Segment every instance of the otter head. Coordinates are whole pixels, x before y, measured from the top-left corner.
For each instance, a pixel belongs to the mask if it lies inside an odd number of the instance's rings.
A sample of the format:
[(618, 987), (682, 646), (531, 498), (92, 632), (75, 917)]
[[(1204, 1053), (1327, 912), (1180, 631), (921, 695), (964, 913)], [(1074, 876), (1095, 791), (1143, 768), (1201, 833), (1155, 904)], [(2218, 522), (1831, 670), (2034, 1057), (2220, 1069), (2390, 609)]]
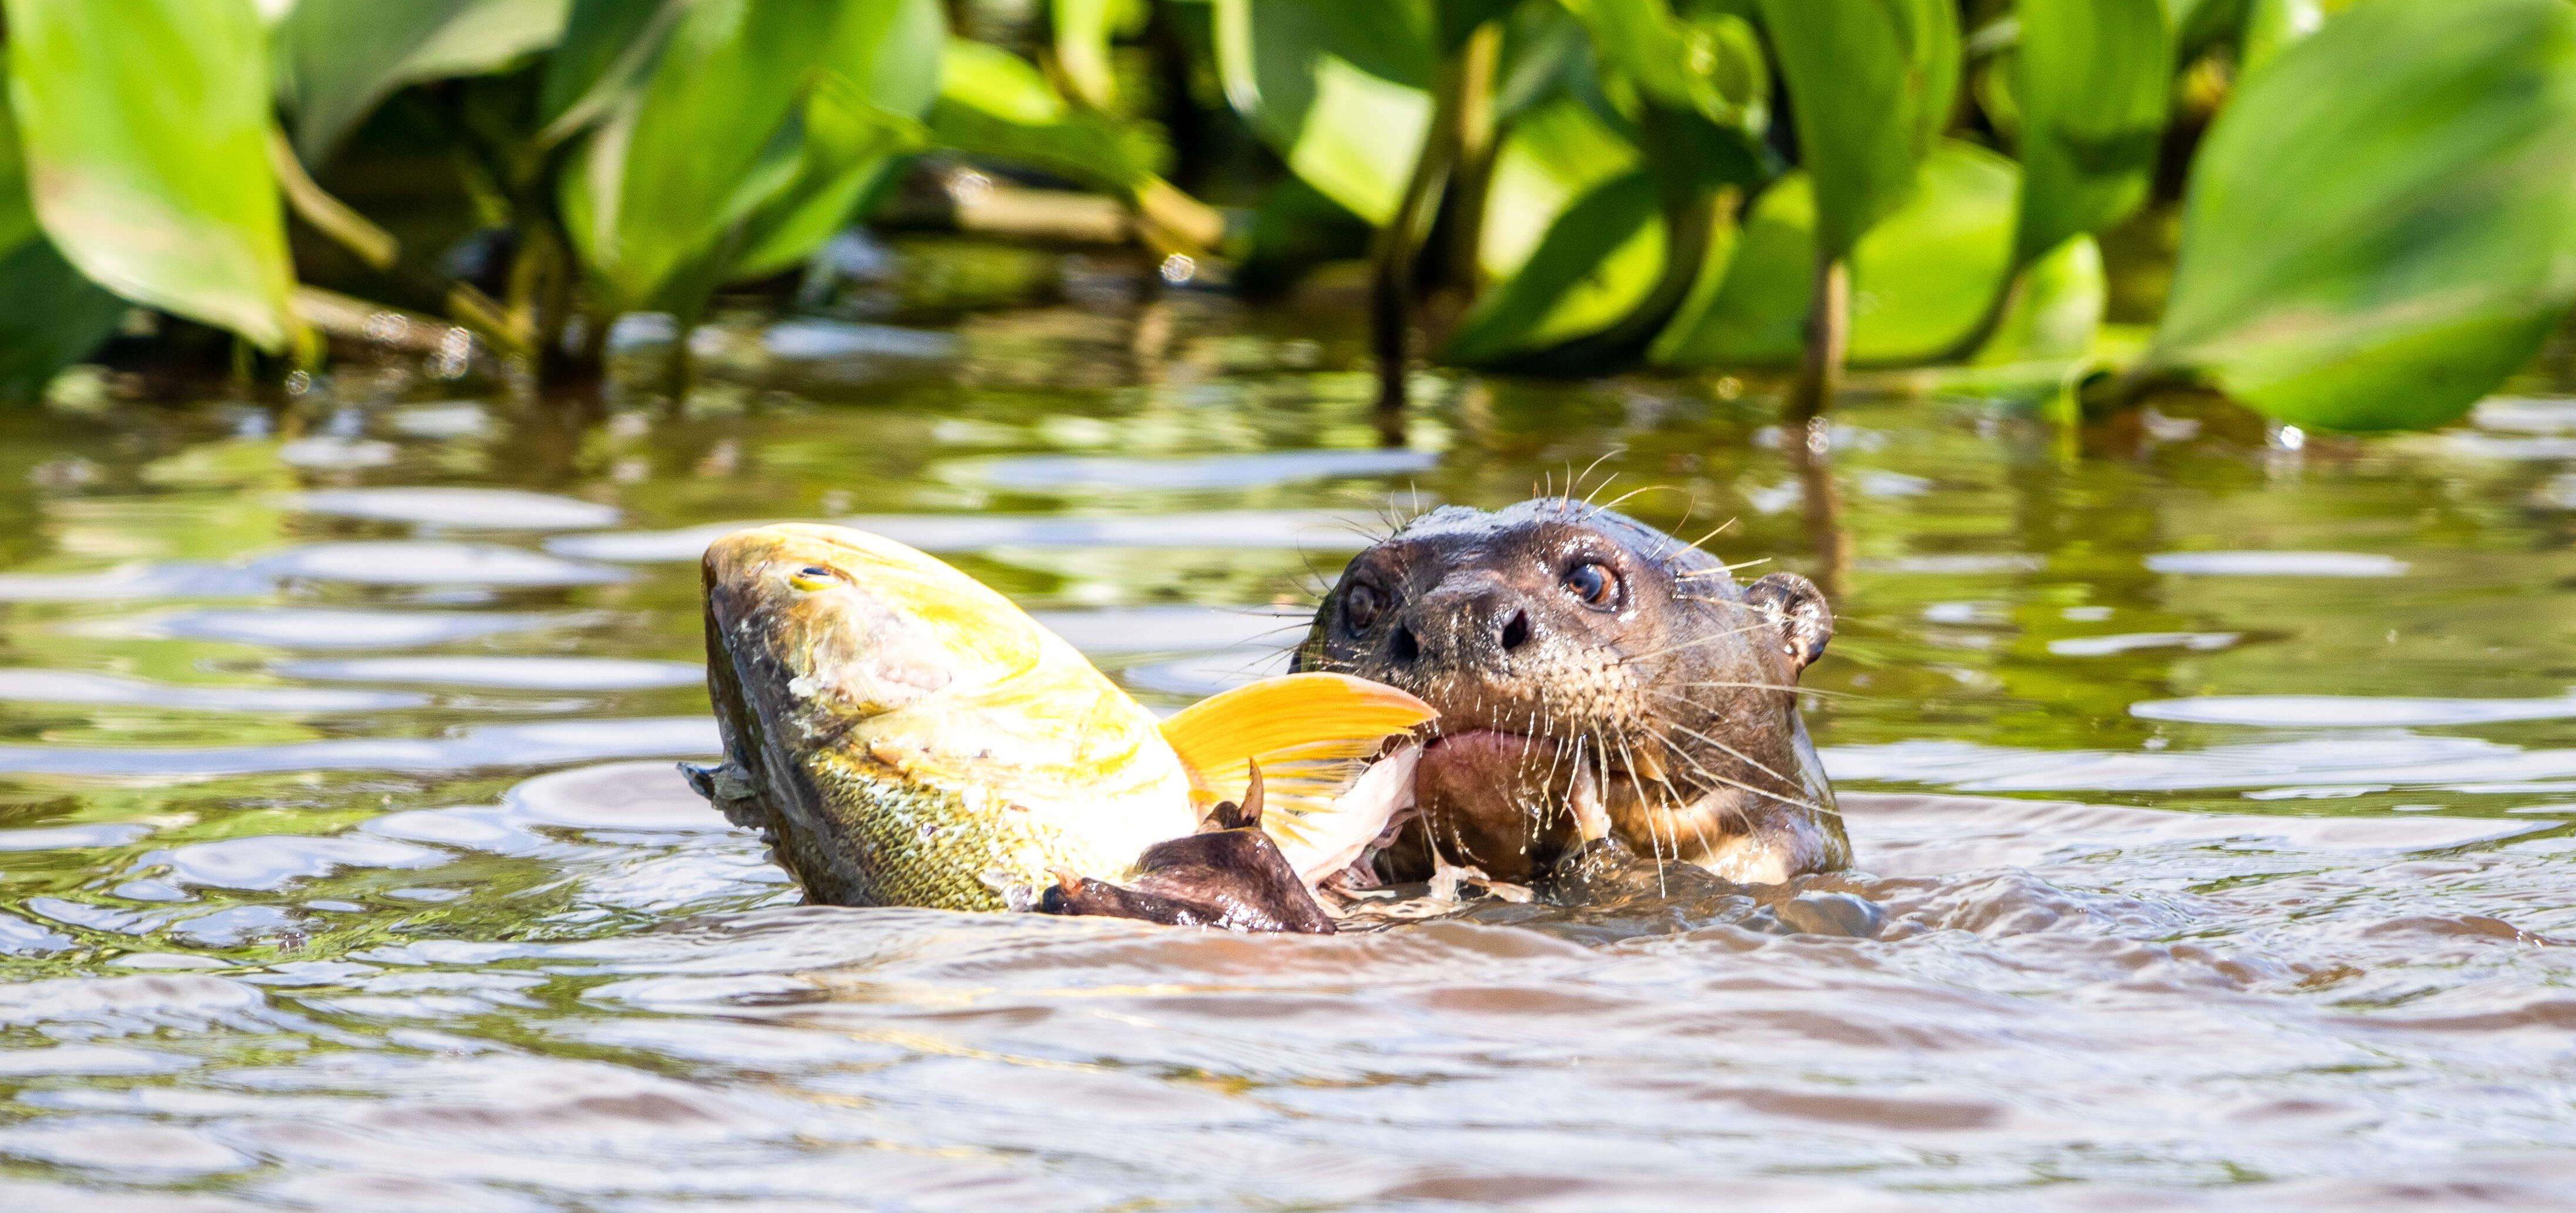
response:
[(1421, 825), (1385, 857), (1390, 877), (1421, 876), (1436, 856), (1511, 881), (1538, 873), (1580, 836), (1576, 818), (1601, 821), (1638, 851), (1699, 864), (1737, 880), (1770, 881), (1847, 864), (1849, 851), (1795, 705), (1794, 682), (1831, 639), (1832, 616), (1817, 588), (1796, 574), (1772, 574), (1741, 588), (1719, 560), (1621, 514), (1562, 498), (1542, 498), (1493, 512), (1449, 506), (1420, 517), (1356, 557), (1321, 606), (1296, 662), (1300, 669), (1337, 671), (1391, 684), (1421, 697), (1442, 713), (1416, 776)]

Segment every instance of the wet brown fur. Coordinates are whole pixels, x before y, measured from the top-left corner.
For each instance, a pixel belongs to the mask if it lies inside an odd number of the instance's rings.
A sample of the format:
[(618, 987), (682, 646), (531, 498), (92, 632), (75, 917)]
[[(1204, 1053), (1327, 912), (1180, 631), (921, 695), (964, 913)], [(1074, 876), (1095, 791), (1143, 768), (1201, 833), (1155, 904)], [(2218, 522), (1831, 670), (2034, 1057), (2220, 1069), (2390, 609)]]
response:
[[(1775, 573), (1741, 587), (1718, 558), (1614, 511), (1565, 498), (1540, 498), (1494, 512), (1447, 506), (1417, 517), (1355, 558), (1318, 610), (1296, 668), (1344, 672), (1402, 687), (1442, 712), (1418, 785), (1419, 823), (1379, 860), (1383, 878), (1426, 879), (1438, 861), (1479, 867), (1497, 880), (1529, 879), (1579, 841), (1566, 802), (1587, 772), (1621, 841), (1659, 860), (1690, 862), (1731, 880), (1761, 884), (1849, 865), (1850, 847), (1797, 709), (1795, 679), (1829, 641), (1833, 619), (1818, 590), (1802, 576)], [(1614, 604), (1589, 604), (1567, 582), (1575, 567), (1590, 561), (1615, 573), (1620, 591)], [(1363, 587), (1381, 604), (1368, 626), (1358, 627), (1350, 596)], [(1432, 761), (1454, 739), (1456, 761)]]

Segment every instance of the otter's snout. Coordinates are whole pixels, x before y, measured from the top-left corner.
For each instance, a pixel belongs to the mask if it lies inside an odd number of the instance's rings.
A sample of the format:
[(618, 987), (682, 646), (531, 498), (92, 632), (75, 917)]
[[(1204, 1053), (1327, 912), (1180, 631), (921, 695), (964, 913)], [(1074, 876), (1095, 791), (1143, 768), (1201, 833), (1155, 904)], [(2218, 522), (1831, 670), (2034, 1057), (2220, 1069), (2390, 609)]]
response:
[(1427, 661), (1436, 664), (1496, 664), (1537, 637), (1539, 616), (1526, 593), (1493, 576), (1485, 574), (1460, 585), (1444, 584), (1413, 602), (1399, 614), (1389, 653), (1398, 666)]

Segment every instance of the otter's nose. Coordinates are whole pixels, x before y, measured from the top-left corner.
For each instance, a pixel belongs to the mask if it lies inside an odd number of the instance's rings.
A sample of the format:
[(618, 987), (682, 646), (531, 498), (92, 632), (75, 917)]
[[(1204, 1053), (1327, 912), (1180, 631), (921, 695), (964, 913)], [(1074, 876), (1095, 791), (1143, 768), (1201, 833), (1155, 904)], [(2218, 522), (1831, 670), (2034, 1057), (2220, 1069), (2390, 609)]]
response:
[(1525, 596), (1507, 586), (1489, 581), (1455, 589), (1444, 587), (1418, 599), (1400, 620), (1392, 641), (1392, 655), (1397, 662), (1408, 665), (1428, 657), (1431, 661), (1497, 659), (1524, 647), (1535, 637), (1536, 621)]

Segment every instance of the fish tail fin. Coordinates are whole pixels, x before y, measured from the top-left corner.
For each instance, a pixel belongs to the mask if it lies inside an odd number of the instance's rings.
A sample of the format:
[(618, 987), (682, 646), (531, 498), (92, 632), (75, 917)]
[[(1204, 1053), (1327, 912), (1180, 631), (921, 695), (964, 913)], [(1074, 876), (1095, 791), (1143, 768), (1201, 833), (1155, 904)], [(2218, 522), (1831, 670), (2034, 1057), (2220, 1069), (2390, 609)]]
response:
[(1163, 735), (1180, 757), (1191, 781), (1193, 808), (1203, 817), (1222, 801), (1241, 801), (1247, 793), (1253, 765), (1258, 763), (1264, 788), (1263, 827), (1310, 885), (1347, 865), (1410, 799), (1410, 754), (1390, 755), (1379, 778), (1367, 778), (1387, 738), (1406, 732), (1438, 715), (1429, 705), (1400, 689), (1340, 674), (1302, 673), (1261, 680), (1208, 698), (1163, 722)]

